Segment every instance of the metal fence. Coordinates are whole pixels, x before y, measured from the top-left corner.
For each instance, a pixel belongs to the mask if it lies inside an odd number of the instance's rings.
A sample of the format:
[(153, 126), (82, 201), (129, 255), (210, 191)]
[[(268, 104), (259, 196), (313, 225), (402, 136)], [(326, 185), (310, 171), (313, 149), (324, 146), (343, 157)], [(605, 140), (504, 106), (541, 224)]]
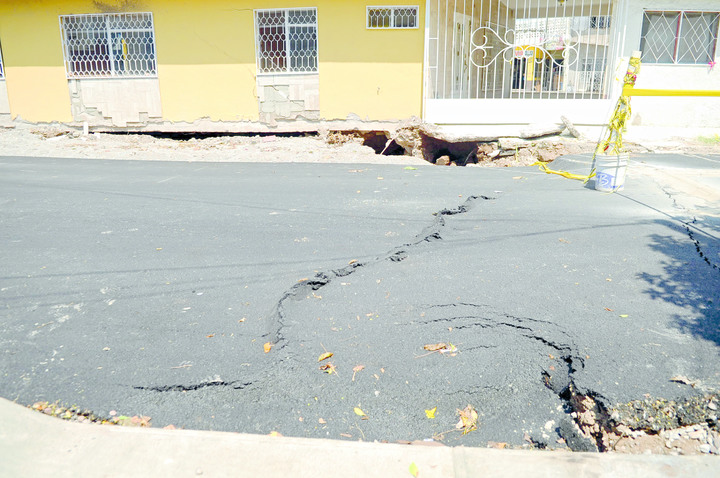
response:
[(318, 71), (317, 14), (316, 8), (298, 9), (256, 10), (256, 49), (258, 73), (262, 74), (277, 73), (313, 73)]
[(646, 63), (671, 64), (708, 64), (714, 61), (717, 46), (720, 12), (656, 11), (645, 11), (644, 15), (642, 37), (641, 41), (642, 61)]
[(113, 14), (60, 15), (60, 23), (67, 78), (106, 77), (151, 77), (156, 75), (156, 54), (153, 18), (151, 13), (123, 13)]
[(428, 15), (428, 38), (427, 79), (428, 99), (496, 99), (500, 98), (541, 99), (557, 99), (570, 98), (603, 99), (607, 97), (609, 87), (608, 58), (612, 49), (613, 25), (612, 0), (431, 0)]
[(366, 10), (366, 27), (369, 29), (411, 29), (418, 28), (419, 6), (368, 6)]

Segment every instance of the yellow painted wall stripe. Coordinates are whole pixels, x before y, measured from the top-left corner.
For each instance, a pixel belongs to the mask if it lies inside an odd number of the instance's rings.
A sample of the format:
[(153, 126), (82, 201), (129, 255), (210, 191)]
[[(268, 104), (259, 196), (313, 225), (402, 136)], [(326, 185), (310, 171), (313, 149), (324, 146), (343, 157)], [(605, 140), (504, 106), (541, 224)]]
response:
[(687, 90), (665, 89), (648, 89), (628, 87), (627, 86), (623, 88), (623, 96), (655, 96), (678, 97), (699, 97), (716, 96), (720, 97), (720, 90)]

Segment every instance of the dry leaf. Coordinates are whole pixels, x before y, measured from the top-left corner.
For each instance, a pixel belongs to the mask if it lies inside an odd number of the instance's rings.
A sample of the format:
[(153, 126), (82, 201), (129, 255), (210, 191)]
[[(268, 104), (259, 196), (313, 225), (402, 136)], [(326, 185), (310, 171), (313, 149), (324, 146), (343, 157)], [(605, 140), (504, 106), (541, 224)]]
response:
[(215, 334), (210, 334), (205, 337), (207, 338), (211, 338), (215, 336)]
[(319, 369), (329, 374), (336, 373), (337, 373), (336, 368), (332, 363), (327, 363), (325, 364), (320, 366)]
[(276, 431), (271, 431), (269, 434), (269, 436), (274, 437), (281, 437), (284, 436), (280, 433)]
[(478, 415), (472, 405), (469, 405), (462, 410), (456, 409), (460, 417), (460, 421), (456, 425), (456, 429), (463, 429), (463, 435), (477, 429), (477, 425)]
[(318, 359), (317, 361), (320, 362), (329, 358), (333, 356), (334, 354), (331, 352), (326, 352), (322, 354), (321, 354)]
[(670, 377), (670, 381), (692, 386), (693, 388), (698, 384), (698, 380), (691, 380), (685, 376), (675, 376), (671, 378)]
[(356, 380), (355, 379), (355, 374), (360, 371), (364, 369), (366, 367), (363, 365), (358, 365), (353, 368), (353, 372), (352, 381)]
[(508, 445), (507, 443), (503, 442), (497, 442), (489, 441), (488, 443), (488, 447), (490, 448), (501, 449), (505, 449)]
[(321, 424), (326, 424), (326, 422), (323, 418), (319, 418), (318, 421)]
[(418, 469), (417, 465), (413, 462), (412, 462), (409, 467), (409, 471), (412, 476), (416, 478), (418, 477), (419, 470)]
[(423, 347), (425, 350), (432, 351), (438, 351), (446, 348), (448, 344), (442, 343), (438, 343), (436, 344), (428, 344)]
[(612, 312), (614, 310), (612, 309), (605, 307), (604, 310)]
[(427, 418), (430, 419), (434, 419), (437, 408), (438, 407), (434, 407), (434, 408), (427, 410), (426, 408), (425, 413)]
[(239, 323), (245, 322), (246, 318), (244, 316), (243, 318), (238, 320)]
[(351, 265), (358, 262), (358, 260), (354, 259), (350, 261), (349, 260), (348, 264)]
[(367, 417), (367, 416), (363, 410), (358, 407), (355, 407), (354, 409), (354, 413), (359, 416), (363, 417)]
[(263, 345), (264, 353), (268, 353), (272, 349), (273, 345), (271, 342), (268, 342)]

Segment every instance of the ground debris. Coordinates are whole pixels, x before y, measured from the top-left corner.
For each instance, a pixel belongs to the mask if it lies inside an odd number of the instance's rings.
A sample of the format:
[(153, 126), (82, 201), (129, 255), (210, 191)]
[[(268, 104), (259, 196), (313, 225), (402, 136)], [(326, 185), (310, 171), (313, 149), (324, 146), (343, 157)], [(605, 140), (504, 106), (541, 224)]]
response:
[(84, 410), (76, 406), (64, 406), (58, 402), (52, 403), (46, 401), (42, 402), (36, 402), (27, 408), (55, 417), (70, 421), (82, 423), (92, 423), (106, 425), (113, 425), (135, 427), (151, 427), (151, 418), (147, 416), (136, 415), (132, 416), (118, 415), (116, 411), (111, 411), (108, 417), (102, 417), (95, 415), (91, 410)]

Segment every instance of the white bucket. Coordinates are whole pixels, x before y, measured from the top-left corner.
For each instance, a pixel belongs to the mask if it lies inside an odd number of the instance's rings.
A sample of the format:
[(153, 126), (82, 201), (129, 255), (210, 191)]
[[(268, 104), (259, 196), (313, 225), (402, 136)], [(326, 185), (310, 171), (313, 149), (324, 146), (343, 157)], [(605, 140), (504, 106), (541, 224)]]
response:
[(618, 155), (606, 156), (598, 155), (596, 158), (596, 164), (595, 189), (599, 191), (608, 192), (614, 192), (623, 190), (624, 186), (626, 173), (629, 157), (629, 153), (623, 153)]

